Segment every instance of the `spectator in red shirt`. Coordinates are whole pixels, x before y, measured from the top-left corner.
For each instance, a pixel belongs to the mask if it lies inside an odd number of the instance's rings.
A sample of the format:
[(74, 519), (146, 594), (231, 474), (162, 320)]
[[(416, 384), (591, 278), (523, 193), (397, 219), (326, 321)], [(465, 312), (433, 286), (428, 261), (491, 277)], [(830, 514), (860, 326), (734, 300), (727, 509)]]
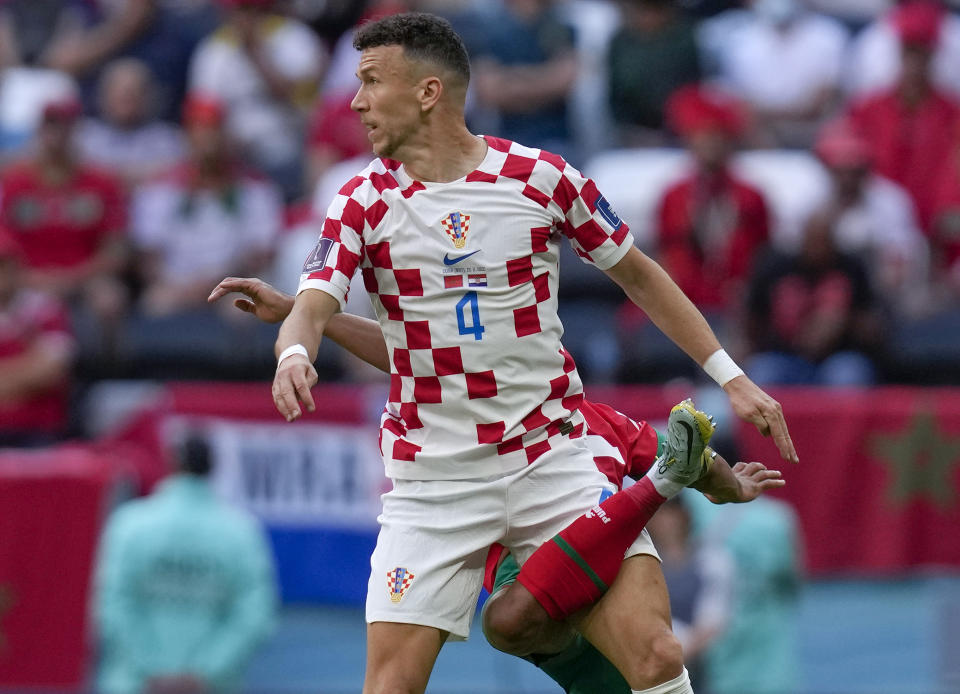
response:
[(903, 185), (914, 199), (921, 225), (927, 233), (931, 232), (936, 190), (930, 182), (938, 180), (948, 162), (947, 149), (942, 145), (951, 138), (960, 114), (957, 105), (933, 84), (931, 74), (931, 57), (937, 44), (942, 13), (935, 2), (909, 2), (900, 7), (893, 17), (901, 42), (901, 70), (898, 82), (893, 88), (861, 100), (852, 106), (849, 114), (854, 124), (874, 147), (875, 158), (874, 167), (877, 172)]
[[(741, 295), (755, 255), (766, 245), (769, 234), (768, 208), (761, 193), (735, 176), (730, 169), (730, 160), (738, 141), (746, 132), (746, 119), (739, 102), (713, 89), (694, 85), (678, 88), (666, 103), (666, 117), (669, 128), (683, 137), (692, 157), (692, 171), (668, 188), (659, 202), (656, 233), (659, 261), (682, 290), (701, 310), (715, 331), (727, 342), (737, 338), (738, 312), (743, 303)], [(629, 381), (661, 379), (664, 372), (698, 378), (696, 371), (689, 368), (683, 354), (646, 320), (645, 316), (628, 301), (619, 312), (619, 340), (623, 364), (618, 378)]]
[(23, 249), (26, 269), (24, 280), (28, 286), (46, 291), (69, 302), (89, 339), (80, 338), (85, 349), (105, 348), (107, 344), (93, 344), (94, 340), (108, 342), (125, 307), (126, 295), (120, 276), (126, 261), (125, 229), (126, 225), (126, 204), (122, 183), (111, 174), (81, 162), (74, 151), (72, 140), (75, 122), (80, 113), (79, 102), (68, 100), (48, 103), (44, 109), (32, 156), (7, 168), (0, 176), (0, 221), (17, 239)]
[(660, 261), (687, 296), (705, 313), (729, 313), (738, 305), (740, 292), (756, 252), (767, 243), (769, 235), (769, 218), (766, 202), (759, 191), (736, 178), (728, 165), (738, 139), (746, 131), (746, 124), (738, 105), (726, 96), (703, 87), (684, 87), (674, 93), (667, 103), (667, 119), (672, 129), (682, 135), (693, 158), (693, 171), (667, 189), (659, 205), (658, 222), (658, 241)]
[(0, 228), (0, 446), (46, 445), (64, 433), (66, 427), (69, 379), (74, 347), (64, 306), (52, 296), (24, 286), (23, 250), (12, 235)]

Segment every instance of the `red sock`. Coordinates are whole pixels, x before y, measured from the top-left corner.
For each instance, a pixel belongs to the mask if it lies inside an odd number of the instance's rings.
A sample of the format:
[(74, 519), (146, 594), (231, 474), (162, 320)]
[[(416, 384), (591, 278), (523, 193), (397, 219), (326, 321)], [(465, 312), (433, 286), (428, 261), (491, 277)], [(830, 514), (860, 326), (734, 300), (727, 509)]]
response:
[(654, 513), (665, 500), (656, 490), (648, 478), (644, 477), (633, 486), (614, 495), (576, 520), (538, 549), (522, 567), (517, 580), (528, 589), (553, 619), (560, 620), (597, 601), (614, 581), (621, 567), (625, 553)]

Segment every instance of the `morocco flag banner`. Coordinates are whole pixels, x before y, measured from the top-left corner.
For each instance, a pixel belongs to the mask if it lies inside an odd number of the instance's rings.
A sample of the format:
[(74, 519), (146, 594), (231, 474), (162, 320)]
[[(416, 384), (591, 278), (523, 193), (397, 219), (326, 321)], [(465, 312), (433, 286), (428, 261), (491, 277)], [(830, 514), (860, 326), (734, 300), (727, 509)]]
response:
[(0, 691), (23, 691), (28, 687), (42, 687), (65, 691), (80, 691), (87, 678), (88, 654), (90, 577), (98, 534), (116, 464), (100, 455), (80, 449), (63, 448), (46, 451), (5, 451), (0, 454), (0, 630)]
[[(801, 521), (810, 572), (888, 572), (917, 567), (960, 566), (960, 394), (957, 390), (882, 388), (859, 391), (787, 390), (771, 392), (781, 403), (801, 461), (798, 466), (777, 462), (788, 484), (780, 495), (795, 506)], [(776, 453), (770, 440), (761, 438), (752, 426), (741, 423), (738, 435), (743, 460), (776, 461)]]

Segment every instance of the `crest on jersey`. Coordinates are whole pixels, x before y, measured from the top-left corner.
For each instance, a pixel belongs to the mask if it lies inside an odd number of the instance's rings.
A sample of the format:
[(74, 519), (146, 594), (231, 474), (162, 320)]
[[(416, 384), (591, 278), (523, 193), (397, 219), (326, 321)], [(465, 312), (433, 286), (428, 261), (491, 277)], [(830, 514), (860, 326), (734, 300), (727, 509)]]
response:
[(388, 583), (387, 584), (391, 601), (395, 603), (399, 603), (415, 577), (406, 567), (397, 567), (387, 573)]
[(457, 211), (451, 213), (441, 221), (442, 226), (454, 244), (455, 248), (462, 249), (466, 243), (470, 219), (470, 215)]

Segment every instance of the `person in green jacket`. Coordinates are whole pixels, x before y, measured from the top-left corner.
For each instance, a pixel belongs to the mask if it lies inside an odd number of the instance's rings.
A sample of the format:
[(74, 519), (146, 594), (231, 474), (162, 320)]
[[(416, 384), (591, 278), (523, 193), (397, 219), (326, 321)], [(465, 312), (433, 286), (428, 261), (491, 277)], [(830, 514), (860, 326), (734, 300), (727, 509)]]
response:
[(734, 600), (730, 621), (724, 633), (712, 643), (705, 654), (705, 687), (713, 694), (782, 694), (802, 690), (797, 629), (803, 580), (802, 573), (802, 540), (795, 512), (786, 502), (764, 496), (749, 504), (717, 506), (700, 499), (700, 494), (686, 494), (683, 499), (692, 514), (694, 537), (709, 546), (722, 547), (730, 552), (736, 565)]
[(95, 579), (95, 614), (102, 649), (97, 689), (105, 694), (185, 694), (233, 690), (252, 652), (272, 628), (277, 600), (272, 558), (258, 521), (216, 499), (209, 486), (210, 454), (206, 443), (198, 437), (188, 437), (179, 449), (179, 471), (161, 483), (151, 496), (122, 504), (109, 519), (101, 540)]

